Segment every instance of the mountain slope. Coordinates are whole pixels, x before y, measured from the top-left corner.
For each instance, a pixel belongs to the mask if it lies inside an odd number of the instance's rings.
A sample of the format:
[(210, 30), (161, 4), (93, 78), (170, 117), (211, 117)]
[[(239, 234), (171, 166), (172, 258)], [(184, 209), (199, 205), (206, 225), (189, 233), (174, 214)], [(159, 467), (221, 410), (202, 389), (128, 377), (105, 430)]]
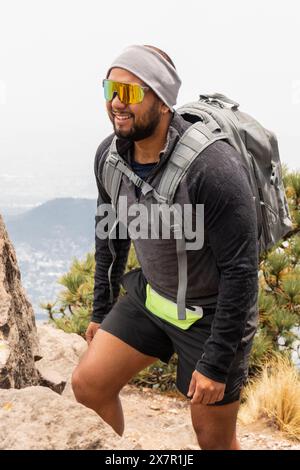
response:
[(14, 243), (27, 243), (36, 248), (43, 246), (45, 240), (50, 241), (60, 238), (69, 238), (74, 241), (83, 241), (84, 238), (90, 242), (94, 239), (94, 220), (96, 209), (96, 201), (91, 199), (62, 198), (58, 198), (49, 201), (19, 215), (6, 218), (6, 222), (9, 233)]

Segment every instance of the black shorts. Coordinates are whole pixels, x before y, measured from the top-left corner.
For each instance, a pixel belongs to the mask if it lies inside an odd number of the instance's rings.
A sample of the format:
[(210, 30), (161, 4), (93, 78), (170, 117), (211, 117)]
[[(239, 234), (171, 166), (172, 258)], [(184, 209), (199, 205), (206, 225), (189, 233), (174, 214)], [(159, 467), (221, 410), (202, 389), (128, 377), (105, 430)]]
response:
[[(158, 358), (167, 364), (175, 351), (178, 357), (176, 385), (179, 391), (186, 396), (188, 391), (191, 378), (197, 362), (202, 355), (204, 345), (211, 333), (211, 327), (216, 307), (203, 307), (204, 315), (187, 330), (183, 330), (159, 318), (153, 314), (144, 306), (146, 294), (146, 281), (141, 270), (135, 270), (125, 275), (123, 284), (127, 293), (118, 300), (101, 324), (101, 328), (117, 337), (143, 354)], [(247, 345), (238, 351), (232, 363), (226, 384), (225, 392), (223, 400), (216, 403), (216, 405), (224, 405), (239, 400), (242, 387), (247, 379), (249, 358), (252, 342), (251, 340)]]

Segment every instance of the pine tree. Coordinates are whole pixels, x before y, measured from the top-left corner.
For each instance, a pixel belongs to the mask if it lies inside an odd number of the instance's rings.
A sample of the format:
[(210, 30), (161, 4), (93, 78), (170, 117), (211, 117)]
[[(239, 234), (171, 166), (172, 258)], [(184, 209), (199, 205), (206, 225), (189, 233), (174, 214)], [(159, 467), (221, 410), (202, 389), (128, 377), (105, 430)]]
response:
[(276, 245), (271, 252), (265, 254), (261, 259), (259, 277), (260, 290), (259, 295), (259, 327), (255, 338), (250, 362), (253, 373), (272, 355), (279, 353), (291, 355), (295, 348), (296, 340), (299, 339), (298, 332), (300, 325), (300, 235), (300, 173), (289, 173), (285, 167), (283, 177), (290, 210), (293, 220), (293, 230)]

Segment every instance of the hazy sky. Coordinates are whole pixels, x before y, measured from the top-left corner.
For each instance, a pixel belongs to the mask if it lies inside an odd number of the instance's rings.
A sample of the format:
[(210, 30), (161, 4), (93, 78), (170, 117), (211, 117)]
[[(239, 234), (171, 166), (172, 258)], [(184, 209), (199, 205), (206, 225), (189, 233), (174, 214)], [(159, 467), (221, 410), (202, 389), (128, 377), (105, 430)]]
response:
[(63, 179), (70, 175), (81, 175), (88, 178), (93, 172), (93, 160), (97, 146), (111, 130), (111, 124), (106, 116), (101, 81), (109, 65), (124, 47), (131, 44), (153, 44), (166, 51), (172, 58), (183, 81), (177, 105), (197, 99), (199, 93), (217, 91), (227, 94), (241, 104), (241, 108), (256, 117), (266, 127), (276, 131), (279, 140), (282, 160), (292, 168), (299, 168), (300, 108), (300, 20), (299, 1), (229, 1), (190, 0), (182, 2), (171, 0), (154, 0), (147, 2), (136, 0), (95, 1), (91, 0), (0, 0), (0, 174), (39, 174), (49, 181), (53, 178)]

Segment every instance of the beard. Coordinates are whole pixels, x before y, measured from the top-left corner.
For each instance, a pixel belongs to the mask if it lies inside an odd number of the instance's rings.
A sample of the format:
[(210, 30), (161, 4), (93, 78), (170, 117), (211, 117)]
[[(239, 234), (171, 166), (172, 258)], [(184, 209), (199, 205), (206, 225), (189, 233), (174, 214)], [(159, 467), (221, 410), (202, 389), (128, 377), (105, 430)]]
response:
[(136, 122), (136, 117), (132, 114), (133, 123), (130, 129), (126, 130), (122, 130), (117, 128), (116, 127), (114, 119), (112, 119), (115, 134), (119, 138), (126, 139), (132, 142), (143, 140), (149, 137), (153, 134), (157, 127), (160, 122), (161, 116), (159, 112), (159, 103), (157, 102), (148, 112), (144, 113), (142, 117)]

